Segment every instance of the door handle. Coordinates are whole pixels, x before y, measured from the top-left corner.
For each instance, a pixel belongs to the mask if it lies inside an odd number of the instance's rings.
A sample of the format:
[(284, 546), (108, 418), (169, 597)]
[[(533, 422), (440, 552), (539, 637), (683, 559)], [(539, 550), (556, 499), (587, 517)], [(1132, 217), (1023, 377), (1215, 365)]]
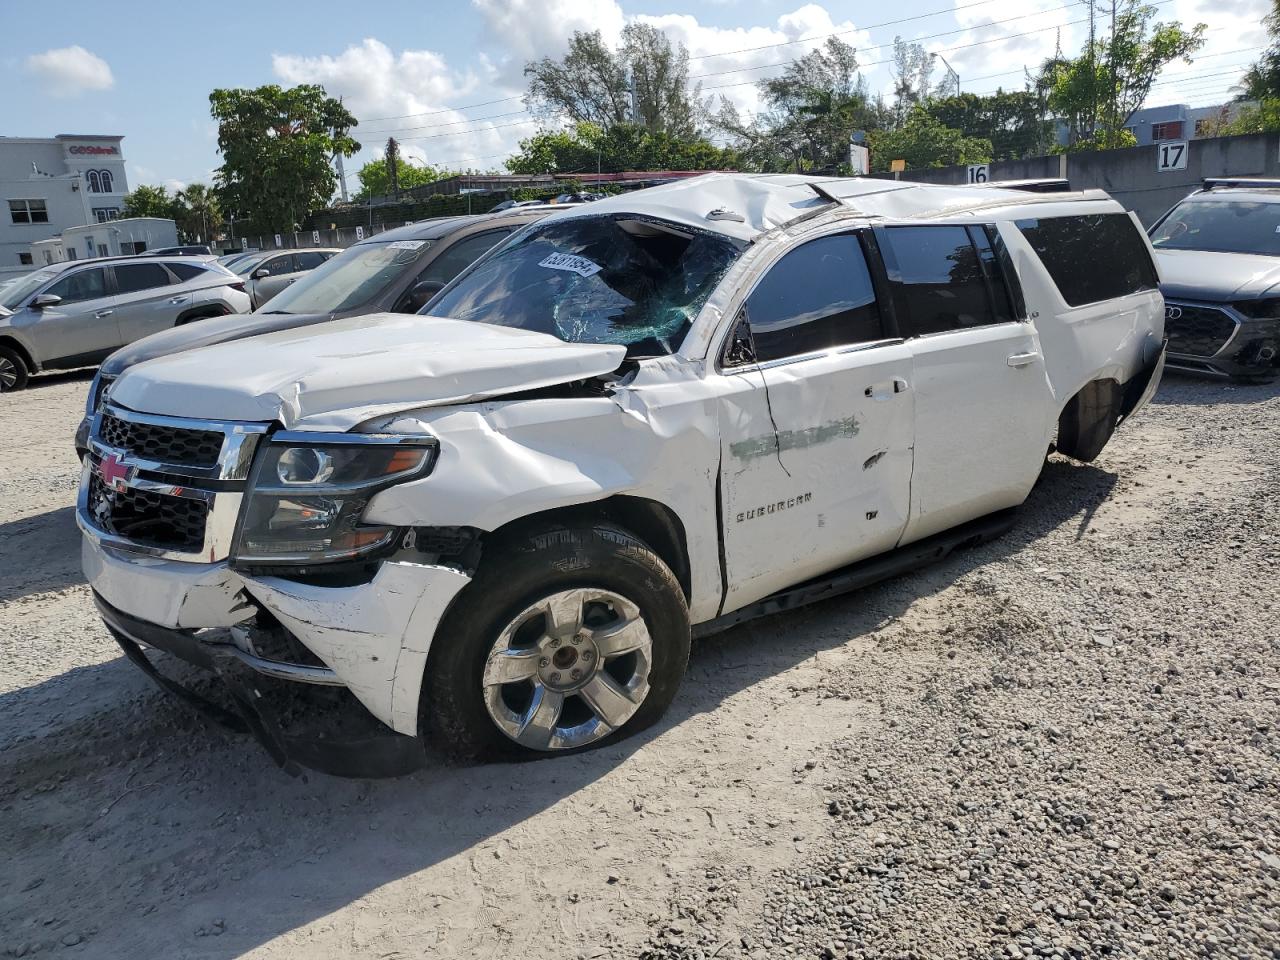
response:
[(180, 304), (186, 302), (188, 298), (184, 296), (179, 296), (177, 297), (173, 297), (168, 300), (168, 303), (173, 304)]
[(893, 387), (894, 393), (902, 393), (906, 392), (910, 389), (910, 385), (906, 379), (899, 377), (895, 377), (893, 380)]
[(99, 319), (107, 317), (113, 314), (115, 312), (110, 309), (106, 309), (98, 311), (94, 314), (95, 318), (99, 318)]
[(1040, 354), (1036, 352), (1028, 352), (1010, 355), (1007, 359), (1008, 366), (1013, 367), (1022, 367), (1031, 364), (1040, 359)]

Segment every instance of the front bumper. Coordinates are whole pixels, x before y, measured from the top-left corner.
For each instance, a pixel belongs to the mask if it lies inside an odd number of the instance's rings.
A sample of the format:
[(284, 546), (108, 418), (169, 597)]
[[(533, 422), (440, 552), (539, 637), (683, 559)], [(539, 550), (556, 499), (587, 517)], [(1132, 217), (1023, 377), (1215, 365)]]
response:
[[(321, 587), (273, 577), (253, 577), (231, 570), (225, 562), (202, 564), (132, 553), (107, 544), (85, 516), (77, 515), (85, 534), (81, 563), (107, 623), (117, 637), (166, 650), (204, 669), (214, 669), (223, 679), (245, 673), (304, 683), (346, 687), (376, 719), (400, 735), (417, 738), (420, 694), (428, 653), (439, 623), (456, 595), (471, 579), (452, 567), (393, 561), (384, 562), (370, 582), (346, 587)], [(265, 659), (242, 647), (230, 630), (257, 617), (264, 610), (322, 663), (324, 668)]]
[[(1280, 371), (1280, 318), (1248, 319), (1227, 304), (1166, 300), (1166, 333), (1170, 339), (1168, 369), (1217, 377), (1244, 378), (1267, 376)], [(1225, 338), (1195, 337), (1187, 317), (1208, 315), (1229, 326)]]
[[(390, 732), (378, 736), (338, 739), (291, 735), (261, 692), (260, 672), (234, 645), (205, 643), (193, 632), (162, 627), (130, 616), (114, 608), (95, 592), (94, 597), (103, 621), (127, 657), (164, 690), (180, 698), (210, 718), (235, 731), (252, 733), (280, 766), (295, 776), (304, 767), (338, 776), (359, 777), (382, 777), (406, 774), (421, 766), (425, 755), (420, 739)], [(144, 653), (144, 647), (159, 649), (218, 676), (230, 697), (233, 706), (229, 709), (162, 674)]]

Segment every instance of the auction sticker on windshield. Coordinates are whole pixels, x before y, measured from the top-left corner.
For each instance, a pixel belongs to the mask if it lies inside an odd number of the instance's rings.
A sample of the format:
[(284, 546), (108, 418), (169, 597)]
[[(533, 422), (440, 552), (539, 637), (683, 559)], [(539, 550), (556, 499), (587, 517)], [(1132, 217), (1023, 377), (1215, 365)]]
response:
[(588, 259), (574, 255), (556, 253), (548, 256), (538, 264), (543, 267), (574, 272), (583, 277), (589, 277), (601, 271), (602, 267)]
[(387, 245), (389, 249), (401, 249), (416, 250), (425, 245), (427, 241), (423, 240), (404, 240), (391, 242)]

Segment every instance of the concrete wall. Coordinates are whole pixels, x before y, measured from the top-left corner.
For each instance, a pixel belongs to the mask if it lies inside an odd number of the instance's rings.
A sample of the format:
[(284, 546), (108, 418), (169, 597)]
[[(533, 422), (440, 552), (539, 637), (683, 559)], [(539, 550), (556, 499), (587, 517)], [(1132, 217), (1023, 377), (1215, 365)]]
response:
[[(990, 163), (990, 181), (1066, 176), (1074, 189), (1102, 188), (1149, 224), (1201, 184), (1202, 178), (1216, 176), (1280, 176), (1280, 134), (1273, 133), (1191, 140), (1185, 171), (1157, 172), (1157, 144), (1109, 151), (1087, 152)], [(930, 183), (959, 184), (967, 182), (967, 166), (905, 171), (899, 179)], [(881, 178), (893, 179), (893, 174), (876, 174)]]

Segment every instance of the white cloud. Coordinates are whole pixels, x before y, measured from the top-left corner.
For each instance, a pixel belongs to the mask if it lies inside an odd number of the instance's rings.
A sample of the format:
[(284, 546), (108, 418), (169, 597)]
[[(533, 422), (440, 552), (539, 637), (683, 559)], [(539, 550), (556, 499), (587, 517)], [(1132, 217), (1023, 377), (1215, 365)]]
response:
[[(462, 73), (453, 69), (444, 55), (430, 50), (404, 50), (397, 54), (380, 40), (368, 38), (335, 56), (275, 55), (272, 62), (275, 74), (286, 83), (320, 83), (330, 96), (341, 96), (346, 106), (361, 122), (354, 135), (366, 148), (347, 165), (349, 173), (381, 151), (382, 144), (392, 135), (401, 142), (407, 155), (421, 161), (458, 167), (496, 168), (516, 149), (519, 140), (537, 130), (537, 124), (524, 111), (519, 90), (498, 83), (493, 66), (484, 58), (479, 58), (474, 69)], [(462, 112), (446, 105), (499, 99), (508, 95), (517, 99)]]
[(723, 96), (747, 113), (757, 111), (760, 105), (756, 84), (759, 80), (781, 75), (781, 67), (824, 44), (828, 36), (839, 33), (839, 39), (859, 50), (870, 45), (870, 35), (850, 21), (834, 22), (825, 7), (810, 3), (778, 17), (774, 26), (723, 28), (702, 25), (691, 15), (640, 16), (635, 19), (662, 29), (674, 41), (685, 44), (691, 57), (690, 76), (703, 85), (704, 95)]
[(562, 54), (574, 32), (600, 31), (606, 43), (615, 45), (627, 20), (616, 0), (480, 0), (471, 0), (484, 18), (493, 36), (501, 39), (515, 62), (522, 68), (525, 60)]
[(80, 46), (53, 49), (29, 56), (24, 63), (26, 70), (46, 82), (52, 95), (63, 97), (74, 96), (86, 91), (98, 91), (110, 89), (114, 84), (113, 74), (106, 61)]

